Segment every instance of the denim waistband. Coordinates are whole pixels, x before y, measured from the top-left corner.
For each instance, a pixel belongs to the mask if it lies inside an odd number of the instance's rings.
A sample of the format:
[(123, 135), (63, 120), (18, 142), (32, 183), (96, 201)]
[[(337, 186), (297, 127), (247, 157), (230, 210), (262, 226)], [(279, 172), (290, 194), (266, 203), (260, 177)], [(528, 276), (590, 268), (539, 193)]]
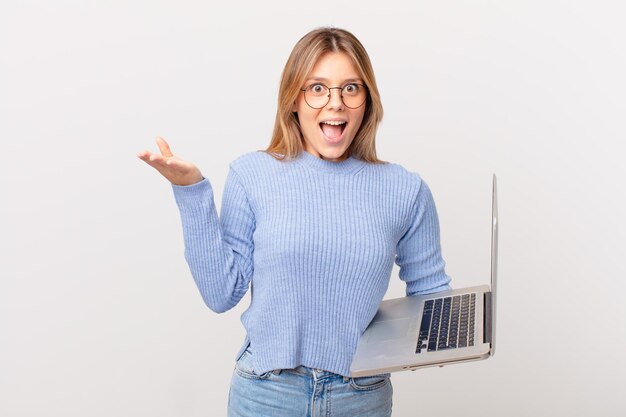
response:
[(320, 380), (330, 378), (342, 378), (344, 382), (348, 382), (350, 378), (346, 376), (344, 376), (328, 371), (320, 369), (307, 367), (302, 365), (298, 366), (298, 367), (290, 369), (280, 369), (275, 371), (278, 375), (280, 372), (285, 371), (313, 378), (315, 380)]
[[(311, 368), (303, 365), (297, 366), (299, 367), (288, 369), (277, 369), (271, 372), (277, 375), (284, 371), (297, 374), (303, 376), (310, 377), (315, 380), (319, 380), (333, 378), (342, 378), (344, 382), (348, 382), (350, 379), (350, 377), (345, 376), (328, 371), (316, 368)], [(253, 357), (252, 351), (250, 345), (245, 348), (244, 352)]]

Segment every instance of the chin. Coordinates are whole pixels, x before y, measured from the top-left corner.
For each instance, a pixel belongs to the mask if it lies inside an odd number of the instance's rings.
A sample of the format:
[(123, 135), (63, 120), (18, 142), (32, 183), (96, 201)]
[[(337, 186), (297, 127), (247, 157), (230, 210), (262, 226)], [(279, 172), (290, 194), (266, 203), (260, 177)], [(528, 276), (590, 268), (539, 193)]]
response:
[(341, 150), (335, 150), (325, 151), (319, 152), (320, 156), (325, 160), (333, 160), (340, 159), (342, 160), (347, 158), (347, 149), (343, 149)]
[(332, 160), (333, 159), (346, 159), (348, 150), (352, 141), (344, 137), (340, 142), (335, 144), (331, 144), (323, 142), (317, 150), (321, 157), (324, 159)]

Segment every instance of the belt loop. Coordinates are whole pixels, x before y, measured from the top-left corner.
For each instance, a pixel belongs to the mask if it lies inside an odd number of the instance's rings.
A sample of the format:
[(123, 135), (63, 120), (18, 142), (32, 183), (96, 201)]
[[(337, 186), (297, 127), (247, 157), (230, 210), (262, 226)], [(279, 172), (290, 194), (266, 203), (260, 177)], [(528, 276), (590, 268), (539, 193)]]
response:
[(349, 381), (349, 377), (344, 376), (343, 378), (343, 382), (346, 383)]

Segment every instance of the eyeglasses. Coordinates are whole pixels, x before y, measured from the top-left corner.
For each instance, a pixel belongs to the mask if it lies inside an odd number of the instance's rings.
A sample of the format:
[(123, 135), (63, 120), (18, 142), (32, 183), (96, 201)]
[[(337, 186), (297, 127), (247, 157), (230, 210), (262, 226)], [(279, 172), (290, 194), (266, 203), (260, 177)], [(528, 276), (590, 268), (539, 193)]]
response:
[(365, 103), (367, 96), (367, 90), (366, 86), (356, 83), (349, 83), (342, 87), (329, 87), (321, 83), (314, 83), (300, 90), (304, 92), (304, 97), (306, 102), (311, 108), (320, 109), (326, 106), (330, 100), (331, 96), (331, 90), (335, 89), (340, 90), (340, 95), (343, 103), (347, 108), (355, 109), (361, 106)]

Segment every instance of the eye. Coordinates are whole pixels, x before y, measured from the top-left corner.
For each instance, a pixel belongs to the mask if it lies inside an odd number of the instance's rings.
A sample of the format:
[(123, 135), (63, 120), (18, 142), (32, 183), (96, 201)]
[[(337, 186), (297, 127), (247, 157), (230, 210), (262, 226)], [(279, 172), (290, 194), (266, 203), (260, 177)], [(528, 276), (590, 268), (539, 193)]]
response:
[(326, 87), (322, 84), (313, 84), (309, 86), (309, 90), (312, 91), (310, 92), (316, 95), (323, 95), (326, 91)]
[(356, 95), (359, 91), (360, 87), (358, 84), (350, 83), (352, 84), (348, 84), (343, 87), (343, 92), (350, 95)]

